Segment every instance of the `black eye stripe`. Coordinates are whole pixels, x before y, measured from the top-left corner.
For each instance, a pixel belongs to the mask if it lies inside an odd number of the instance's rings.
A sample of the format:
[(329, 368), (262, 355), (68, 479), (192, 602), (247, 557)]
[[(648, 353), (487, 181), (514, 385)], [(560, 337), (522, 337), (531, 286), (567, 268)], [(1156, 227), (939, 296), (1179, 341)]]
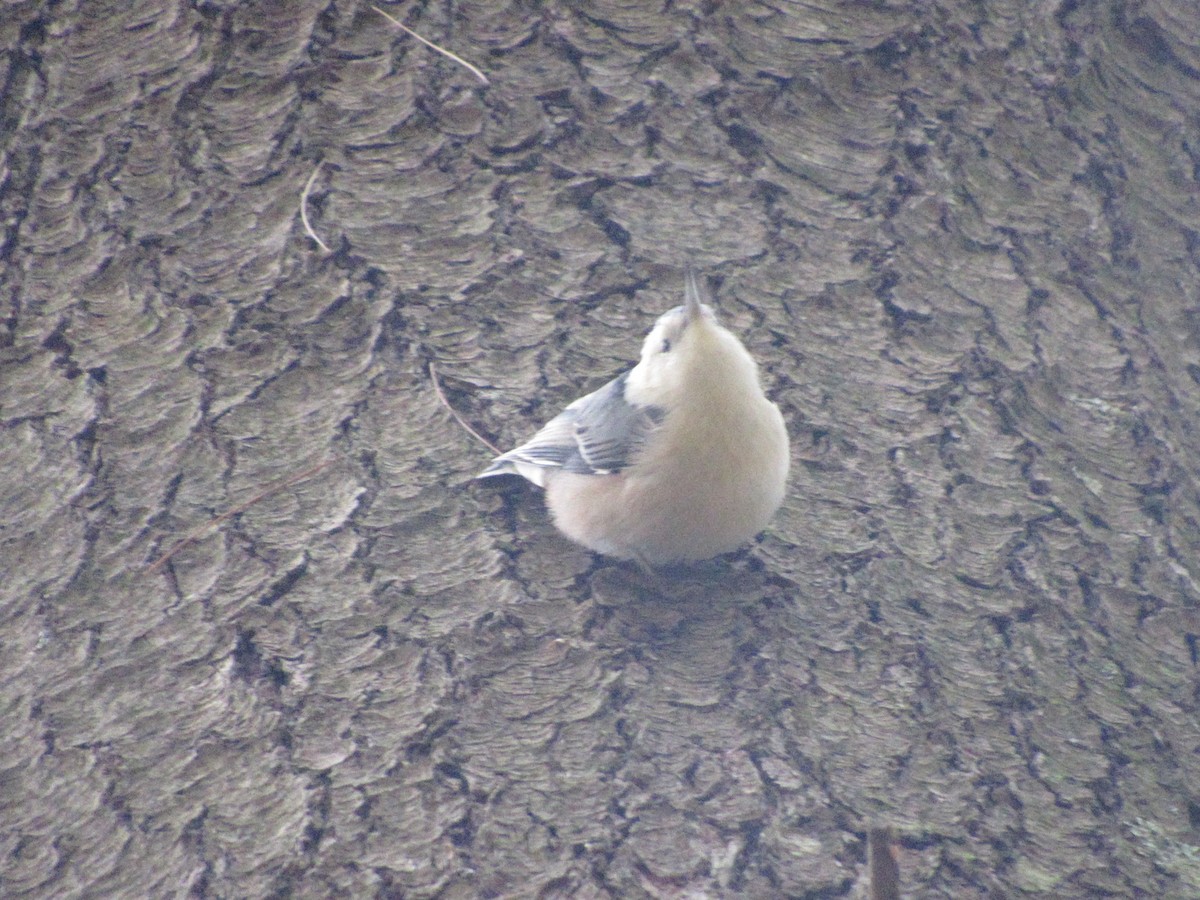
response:
[(671, 351), (671, 340), (664, 338), (661, 345), (660, 352), (665, 353)]

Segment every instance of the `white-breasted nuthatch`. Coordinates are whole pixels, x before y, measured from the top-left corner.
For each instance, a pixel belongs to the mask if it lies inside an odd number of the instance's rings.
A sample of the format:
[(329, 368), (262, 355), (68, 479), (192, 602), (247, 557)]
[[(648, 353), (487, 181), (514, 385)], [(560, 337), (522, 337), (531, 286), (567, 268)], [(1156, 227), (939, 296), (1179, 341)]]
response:
[(524, 444), (496, 458), (477, 478), (515, 473), (544, 488), (554, 522), (569, 538), (599, 553), (652, 565), (706, 559), (739, 547), (765, 527), (782, 502), (789, 465), (789, 441), (781, 412), (763, 393), (756, 363), (739, 340), (717, 322), (712, 310), (701, 301), (694, 273), (686, 272), (685, 304), (662, 315), (644, 341), (638, 364), (603, 387), (571, 403)]

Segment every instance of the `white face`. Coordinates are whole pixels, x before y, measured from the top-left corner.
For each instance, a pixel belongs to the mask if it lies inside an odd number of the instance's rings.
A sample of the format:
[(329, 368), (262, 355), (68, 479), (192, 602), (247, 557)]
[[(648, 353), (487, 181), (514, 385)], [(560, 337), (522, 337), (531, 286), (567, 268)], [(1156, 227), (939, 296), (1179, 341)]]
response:
[(699, 319), (689, 320), (686, 307), (681, 306), (664, 313), (644, 340), (639, 363), (630, 373), (627, 390), (630, 399), (634, 402), (663, 406), (671, 404), (676, 393), (687, 380), (689, 365), (693, 360), (695, 342), (702, 339), (700, 333), (721, 330), (710, 307), (701, 304)]
[[(641, 363), (645, 364), (659, 357), (665, 357), (677, 350), (688, 329), (688, 320), (685, 306), (678, 306), (661, 315), (653, 328), (644, 340), (641, 352)], [(702, 304), (700, 307), (703, 318), (709, 323), (716, 324), (715, 312), (708, 305)]]

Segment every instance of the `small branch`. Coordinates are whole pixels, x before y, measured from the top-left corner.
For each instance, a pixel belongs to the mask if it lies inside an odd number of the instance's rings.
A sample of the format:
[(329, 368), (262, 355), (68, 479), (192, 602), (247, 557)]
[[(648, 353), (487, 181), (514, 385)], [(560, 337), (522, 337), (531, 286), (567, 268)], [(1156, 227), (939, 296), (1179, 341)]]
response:
[(180, 550), (200, 537), (203, 533), (249, 508), (262, 500), (287, 487), (314, 475), (332, 464), (332, 460), (327, 460), (288, 478), (264, 490), (243, 503), (236, 506), (194, 530), (149, 566), (147, 571), (152, 574), (158, 570)]
[(430, 361), (428, 365), (429, 372), (434, 389), (438, 398), (460, 426), (497, 455), (501, 455), (502, 451), (496, 447), (468, 424), (465, 420), (451, 405), (442, 390), (434, 363)]
[(331, 253), (331, 250), (314, 231), (309, 221), (307, 213), (307, 201), (314, 183), (323, 165), (323, 160), (316, 165), (303, 190), (300, 201), (300, 214), (303, 226), (309, 237), (326, 253)]
[(450, 51), (443, 48), (426, 39), (400, 22), (392, 16), (377, 6), (370, 7), (386, 18), (399, 28), (431, 49), (460, 64), (474, 74), (484, 86), (491, 84), (488, 79), (481, 70)]
[(900, 900), (900, 873), (896, 850), (891, 829), (886, 827), (873, 827), (868, 830), (868, 863), (871, 900)]

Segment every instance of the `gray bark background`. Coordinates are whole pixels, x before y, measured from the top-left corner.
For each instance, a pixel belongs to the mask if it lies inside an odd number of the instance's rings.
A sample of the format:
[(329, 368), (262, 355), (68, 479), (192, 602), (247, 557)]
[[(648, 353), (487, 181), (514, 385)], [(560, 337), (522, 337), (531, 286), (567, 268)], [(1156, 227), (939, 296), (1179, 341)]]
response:
[[(1200, 24), (1192, 0), (1036, 3), (435, 2), (391, 10), (410, 26), (482, 67), (488, 88), (356, 3), (9, 2), (0, 14), (0, 305), (0, 716), (0, 891), (4, 896), (863, 897), (866, 828), (894, 825), (905, 891), (919, 898), (1200, 896), (1198, 407), (1200, 402)], [(737, 557), (659, 580), (572, 547), (552, 530), (535, 491), (470, 483), (489, 455), (452, 421), (428, 378), (433, 361), (453, 406), (506, 447), (630, 362), (655, 315), (678, 302), (687, 261), (711, 278), (722, 317), (751, 346), (788, 421), (795, 451), (789, 498), (769, 533)], [(331, 256), (303, 234), (299, 197), (320, 160), (307, 209)]]

